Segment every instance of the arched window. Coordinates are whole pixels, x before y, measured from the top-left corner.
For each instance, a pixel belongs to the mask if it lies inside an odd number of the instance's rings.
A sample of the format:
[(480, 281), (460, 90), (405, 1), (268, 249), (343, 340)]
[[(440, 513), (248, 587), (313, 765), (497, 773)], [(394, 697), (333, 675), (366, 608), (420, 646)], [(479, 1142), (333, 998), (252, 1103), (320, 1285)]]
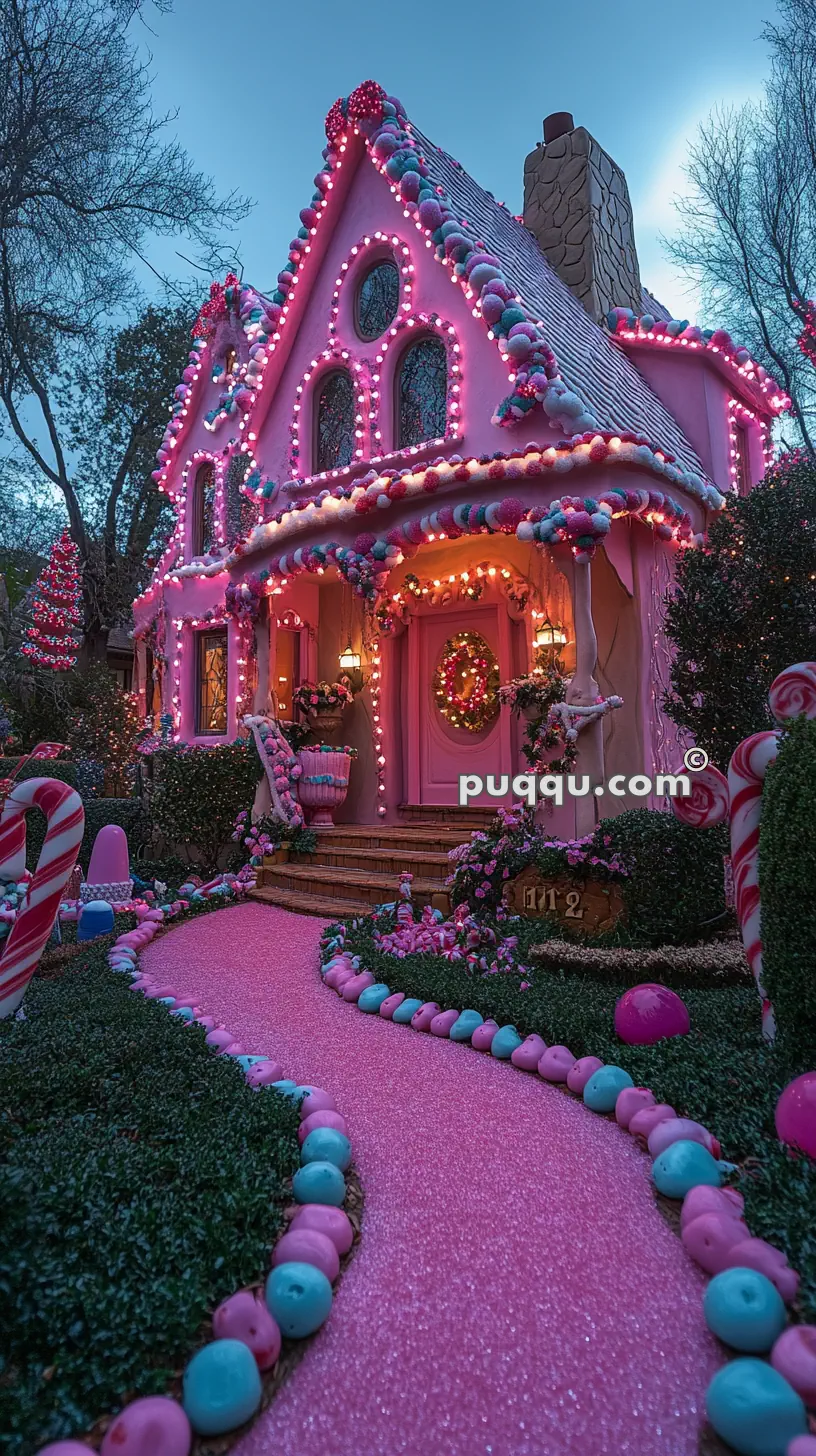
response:
[(208, 461), (201, 465), (196, 474), (193, 491), (193, 510), (192, 553), (194, 557), (206, 554), (215, 548), (215, 471), (213, 463)]
[(237, 352), (234, 346), (230, 345), (226, 350), (224, 362), (224, 369), (225, 375), (231, 375), (235, 368), (237, 361)]
[(356, 326), (358, 334), (363, 340), (372, 340), (382, 335), (392, 322), (398, 310), (400, 285), (399, 272), (395, 263), (390, 258), (378, 261), (365, 275), (358, 290), (356, 305)]
[(420, 444), (444, 436), (446, 428), (447, 366), (445, 347), (440, 339), (431, 334), (421, 338), (406, 351), (399, 366), (397, 389), (397, 448)]
[(315, 425), (314, 474), (348, 466), (354, 458), (355, 436), (355, 414), (356, 410), (354, 387), (349, 373), (344, 370), (337, 370), (328, 375), (320, 386), (316, 402)]

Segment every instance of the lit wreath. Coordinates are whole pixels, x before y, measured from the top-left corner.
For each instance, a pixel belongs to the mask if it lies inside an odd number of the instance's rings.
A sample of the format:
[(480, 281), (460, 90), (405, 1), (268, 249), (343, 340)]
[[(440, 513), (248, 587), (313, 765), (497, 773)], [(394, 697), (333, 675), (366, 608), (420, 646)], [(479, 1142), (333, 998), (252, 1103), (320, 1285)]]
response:
[[(499, 706), (498, 692), (499, 674), (495, 656), (484, 638), (478, 633), (466, 631), (457, 634), (445, 642), (435, 674), (434, 687), (437, 706), (441, 714), (454, 726), (474, 733), (483, 731), (497, 714)], [(463, 672), (471, 676), (470, 692), (465, 693), (457, 683)]]

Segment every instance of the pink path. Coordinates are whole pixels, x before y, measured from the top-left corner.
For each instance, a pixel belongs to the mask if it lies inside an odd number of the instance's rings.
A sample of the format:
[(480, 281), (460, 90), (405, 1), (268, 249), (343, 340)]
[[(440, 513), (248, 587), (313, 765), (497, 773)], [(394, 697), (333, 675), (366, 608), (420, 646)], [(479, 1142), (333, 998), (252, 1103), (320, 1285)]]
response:
[(366, 1200), (362, 1244), (339, 1289), (331, 1318), (274, 1404), (236, 1449), (236, 1456), (640, 1456), (694, 1456), (707, 1381), (719, 1362), (700, 1310), (703, 1280), (657, 1211), (649, 1189), (648, 1162), (627, 1135), (540, 1080), (462, 1046), (390, 1024), (341, 1002), (319, 979), (317, 948), (322, 922), (254, 904), (214, 913), (172, 930), (142, 954), (145, 970), (176, 982), (239, 1037), (248, 1051), (275, 1055), (289, 1076), (330, 1089), (347, 1120)]

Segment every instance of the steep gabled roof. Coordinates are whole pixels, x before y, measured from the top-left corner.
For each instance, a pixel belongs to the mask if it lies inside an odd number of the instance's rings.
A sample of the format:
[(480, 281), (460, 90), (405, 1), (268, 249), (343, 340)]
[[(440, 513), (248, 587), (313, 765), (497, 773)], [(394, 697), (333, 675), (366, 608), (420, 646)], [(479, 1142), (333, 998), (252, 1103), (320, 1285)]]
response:
[(641, 373), (593, 320), (551, 267), (532, 234), (461, 167), (410, 123), (408, 128), (428, 160), (433, 179), (443, 185), (458, 212), (468, 220), (489, 251), (501, 259), (506, 275), (529, 309), (535, 313), (558, 362), (560, 375), (588, 403), (602, 428), (643, 434), (672, 452), (687, 470), (705, 476), (698, 456), (669, 411), (648, 386)]

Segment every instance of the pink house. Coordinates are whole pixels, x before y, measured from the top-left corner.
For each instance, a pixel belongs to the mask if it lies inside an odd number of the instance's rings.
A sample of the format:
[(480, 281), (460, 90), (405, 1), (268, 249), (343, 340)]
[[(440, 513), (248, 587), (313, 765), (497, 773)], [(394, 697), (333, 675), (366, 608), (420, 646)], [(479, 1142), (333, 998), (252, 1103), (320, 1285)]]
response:
[[(400, 102), (367, 81), (326, 117), (327, 148), (271, 299), (232, 278), (214, 287), (201, 316), (154, 475), (177, 509), (176, 531), (144, 594), (135, 602), (137, 683), (146, 714), (171, 713), (178, 739), (205, 744), (232, 740), (252, 710), (289, 718), (298, 683), (341, 676), (340, 658), (361, 663), (342, 735), (358, 752), (340, 822), (393, 826), (457, 804), (460, 773), (500, 776), (522, 771), (519, 722), (493, 699), (493, 689), (530, 669), (535, 635), (563, 640), (575, 705), (616, 694), (624, 703), (580, 736), (579, 768), (598, 779), (672, 770), (682, 758), (674, 728), (660, 709), (670, 663), (660, 608), (680, 550), (694, 549), (728, 492), (750, 490), (769, 458), (771, 421), (788, 403), (772, 378), (723, 332), (709, 333), (674, 319), (641, 286), (626, 178), (597, 142), (566, 113), (550, 117), (524, 168), (524, 215), (516, 218), (410, 122)], [(561, 832), (583, 831), (597, 812), (592, 799), (570, 801), (553, 822)], [(462, 694), (485, 699), (479, 727), (456, 717)], [(604, 804), (603, 813), (651, 801), (629, 795)]]

